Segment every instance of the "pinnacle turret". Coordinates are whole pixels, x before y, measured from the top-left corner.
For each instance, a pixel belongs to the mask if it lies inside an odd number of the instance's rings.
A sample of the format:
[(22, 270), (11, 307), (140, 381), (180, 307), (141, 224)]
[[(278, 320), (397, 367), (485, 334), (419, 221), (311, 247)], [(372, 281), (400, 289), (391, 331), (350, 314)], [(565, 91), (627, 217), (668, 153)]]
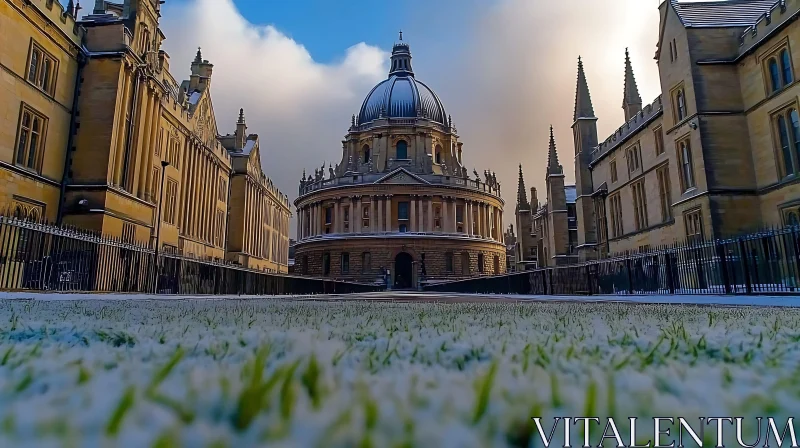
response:
[(517, 211), (522, 210), (529, 210), (530, 206), (527, 199), (527, 195), (525, 186), (524, 181), (522, 169), (522, 165), (520, 163), (519, 168), (518, 191), (517, 203), (516, 206)]
[(586, 78), (582, 61), (580, 57), (578, 59), (578, 71), (575, 106), (574, 116), (574, 120), (581, 118), (595, 118), (593, 107)]
[(638, 88), (633, 71), (628, 50), (626, 47), (625, 54), (625, 66), (624, 85), (623, 104), (622, 106), (625, 112), (625, 120), (627, 121), (642, 110), (642, 100), (639, 93)]
[(558, 175), (563, 174), (563, 168), (559, 163), (554, 136), (552, 124), (550, 127), (550, 136), (548, 156), (548, 161), (547, 172), (548, 176), (551, 175)]

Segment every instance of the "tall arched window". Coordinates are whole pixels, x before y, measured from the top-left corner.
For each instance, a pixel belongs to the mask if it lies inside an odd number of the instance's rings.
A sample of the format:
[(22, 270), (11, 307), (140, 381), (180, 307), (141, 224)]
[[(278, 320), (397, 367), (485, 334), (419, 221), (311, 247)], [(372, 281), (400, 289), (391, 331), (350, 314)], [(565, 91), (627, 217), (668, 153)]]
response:
[(440, 164), (442, 163), (442, 148), (440, 145), (436, 145), (435, 150), (435, 163)]
[(800, 162), (800, 115), (796, 109), (792, 108), (789, 112), (788, 116), (792, 131), (792, 137), (796, 160)]
[(777, 61), (777, 60), (773, 58), (769, 60), (768, 65), (771, 83), (771, 91), (774, 92), (778, 91), (781, 87), (781, 76)]
[(789, 139), (789, 132), (785, 116), (779, 116), (777, 121), (778, 131), (781, 148), (781, 153), (783, 157), (784, 167), (784, 175), (788, 175), (794, 172), (791, 156), (791, 149)]
[(365, 164), (369, 163), (370, 159), (370, 148), (368, 145), (364, 145), (362, 148), (363, 162)]
[(787, 49), (782, 50), (780, 55), (781, 59), (781, 67), (783, 75), (783, 84), (787, 85), (793, 82), (793, 75), (790, 57)]
[(396, 159), (407, 159), (408, 157), (407, 148), (407, 144), (408, 143), (403, 140), (401, 140), (397, 142), (396, 147)]
[(683, 120), (686, 116), (686, 111), (685, 98), (683, 90), (679, 90), (676, 95), (677, 112), (678, 120)]

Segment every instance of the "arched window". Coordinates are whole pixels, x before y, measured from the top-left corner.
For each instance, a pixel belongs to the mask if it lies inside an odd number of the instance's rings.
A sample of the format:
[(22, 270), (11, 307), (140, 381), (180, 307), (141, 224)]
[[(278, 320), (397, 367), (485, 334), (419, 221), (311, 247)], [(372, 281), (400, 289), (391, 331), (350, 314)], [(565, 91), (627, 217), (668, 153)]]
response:
[(403, 140), (401, 140), (397, 142), (396, 147), (396, 159), (400, 160), (401, 159), (407, 159), (408, 157), (407, 148), (407, 144), (408, 143)]
[(797, 226), (800, 224), (800, 220), (798, 218), (798, 214), (793, 211), (788, 213), (786, 218), (787, 220), (787, 224), (791, 226)]
[(367, 145), (362, 146), (363, 162), (365, 164), (369, 163), (370, 159), (370, 147)]
[(790, 57), (787, 49), (782, 50), (780, 55), (781, 59), (781, 67), (783, 75), (783, 84), (787, 85), (793, 82), (793, 75)]
[(768, 64), (769, 72), (771, 83), (771, 91), (774, 92), (778, 91), (782, 87), (781, 80), (781, 76), (779, 68), (775, 58), (770, 59)]
[(788, 115), (792, 130), (792, 138), (794, 147), (795, 155), (800, 162), (800, 115), (796, 109), (791, 108)]
[(791, 155), (791, 149), (789, 139), (789, 132), (785, 116), (779, 116), (777, 121), (778, 131), (784, 165), (784, 175), (788, 175), (794, 172)]
[(682, 120), (686, 117), (686, 113), (685, 98), (683, 90), (679, 90), (676, 95), (677, 112), (678, 120)]
[(436, 145), (435, 150), (435, 163), (440, 164), (442, 163), (442, 148), (440, 145)]

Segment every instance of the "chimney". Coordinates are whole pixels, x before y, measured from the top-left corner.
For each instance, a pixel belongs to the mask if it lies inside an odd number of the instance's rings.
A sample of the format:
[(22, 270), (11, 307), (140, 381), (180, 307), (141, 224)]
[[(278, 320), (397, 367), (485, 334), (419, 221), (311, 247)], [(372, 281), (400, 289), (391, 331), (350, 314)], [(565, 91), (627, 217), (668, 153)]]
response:
[(243, 109), (240, 109), (239, 117), (237, 123), (235, 135), (236, 139), (235, 145), (236, 149), (240, 149), (244, 148), (247, 136), (246, 131), (247, 128)]
[(537, 195), (537, 191), (535, 187), (531, 187), (531, 208), (532, 212), (536, 212), (538, 210), (539, 204), (538, 198)]
[(190, 92), (207, 89), (210, 85), (213, 68), (213, 65), (207, 60), (202, 59), (201, 49), (199, 47), (191, 66), (190, 86), (189, 88)]

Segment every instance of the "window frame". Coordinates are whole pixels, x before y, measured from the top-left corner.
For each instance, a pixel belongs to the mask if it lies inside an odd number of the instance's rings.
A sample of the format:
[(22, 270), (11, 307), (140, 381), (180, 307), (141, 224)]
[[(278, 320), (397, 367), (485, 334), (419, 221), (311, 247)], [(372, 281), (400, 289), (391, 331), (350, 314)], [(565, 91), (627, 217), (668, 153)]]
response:
[(664, 135), (662, 126), (658, 126), (653, 130), (655, 145), (655, 151), (657, 157), (665, 153)]
[(616, 159), (612, 159), (611, 161), (610, 159), (609, 165), (610, 177), (611, 183), (616, 183), (618, 180), (618, 175)]
[(792, 54), (788, 39), (783, 40), (761, 57), (762, 71), (766, 96), (771, 97), (783, 91), (795, 82), (796, 78), (794, 71)]
[[(21, 103), (14, 148), (14, 165), (33, 171), (37, 173), (41, 173), (49, 119), (43, 114), (39, 112), (25, 102)], [(37, 135), (36, 143), (36, 147), (32, 152), (32, 137), (33, 135)], [(34, 125), (37, 119), (40, 123), (40, 127), (37, 134), (34, 131)], [(27, 126), (24, 124), (26, 114), (30, 116), (30, 120)], [(26, 136), (23, 143), (23, 131)], [(21, 145), (25, 148), (21, 151)]]
[(685, 87), (683, 81), (671, 90), (670, 94), (673, 108), (673, 119), (676, 124), (682, 122), (689, 116), (687, 104)]
[(349, 274), (350, 272), (350, 256), (349, 252), (341, 252), (340, 255), (340, 270), (342, 274)]
[(673, 218), (672, 208), (671, 181), (669, 171), (669, 165), (666, 164), (656, 169), (656, 171), (659, 189), (659, 199), (661, 210), (662, 222), (666, 222)]
[(703, 224), (702, 207), (697, 207), (692, 209), (688, 210), (683, 213), (684, 219), (684, 228), (687, 242), (692, 243), (698, 243), (704, 241), (704, 233)]
[[(50, 96), (54, 96), (57, 83), (59, 64), (59, 60), (51, 53), (45, 49), (33, 39), (31, 39), (28, 54), (26, 69), (25, 80), (34, 87)], [(47, 61), (53, 65), (46, 71), (41, 71)], [(35, 70), (32, 70), (34, 64), (33, 60), (35, 52), (39, 53), (35, 66)], [(42, 79), (44, 75), (48, 75), (45, 80)]]
[(640, 146), (638, 142), (626, 148), (626, 155), (629, 173), (632, 173), (639, 170), (643, 166), (641, 165)]
[(361, 253), (361, 273), (365, 274), (371, 272), (371, 253), (367, 251)]
[(640, 231), (648, 228), (648, 218), (647, 203), (645, 183), (645, 179), (641, 179), (631, 184), (631, 189), (634, 211), (634, 222), (636, 231)]
[[(774, 148), (774, 155), (776, 162), (776, 173), (780, 181), (781, 180), (800, 175), (800, 109), (796, 103), (792, 102), (776, 110), (770, 114), (770, 118)], [(783, 123), (785, 129), (782, 130), (781, 123)]]
[(611, 238), (618, 238), (624, 235), (623, 217), (621, 203), (621, 197), (619, 192), (616, 192), (608, 197), (609, 206), (611, 213), (610, 212), (611, 222)]
[[(676, 149), (676, 154), (679, 165), (679, 179), (680, 177), (682, 195), (696, 187), (696, 176), (694, 168), (692, 153), (691, 137), (687, 135), (675, 141)], [(688, 179), (686, 175), (686, 170), (687, 164), (691, 175), (691, 179)], [(686, 151), (685, 152), (682, 144), (685, 144)], [(688, 160), (685, 158), (688, 152)]]
[[(396, 142), (395, 147), (395, 160), (408, 160), (408, 142), (405, 142), (407, 141), (401, 139)], [(404, 157), (399, 157), (400, 155), (400, 147), (401, 143), (403, 144), (405, 155), (404, 153)]]

